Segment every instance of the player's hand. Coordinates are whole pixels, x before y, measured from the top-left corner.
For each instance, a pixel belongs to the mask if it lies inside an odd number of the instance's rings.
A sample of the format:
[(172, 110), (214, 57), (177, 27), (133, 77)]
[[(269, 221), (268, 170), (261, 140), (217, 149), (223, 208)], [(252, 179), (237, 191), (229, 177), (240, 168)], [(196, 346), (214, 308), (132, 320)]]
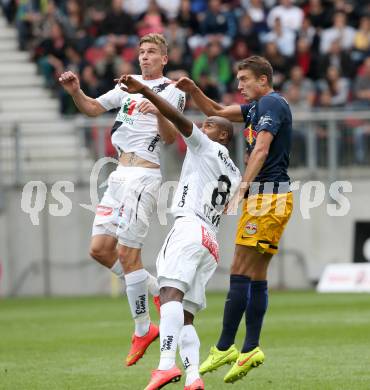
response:
[(232, 215), (236, 215), (237, 213), (238, 208), (240, 204), (243, 200), (246, 192), (249, 186), (248, 183), (242, 182), (233, 197), (226, 205), (224, 209), (223, 214)]
[(58, 79), (60, 83), (66, 91), (68, 94), (72, 95), (80, 90), (80, 83), (78, 78), (73, 72), (69, 71), (62, 73)]
[(129, 75), (123, 75), (118, 79), (113, 80), (120, 86), (121, 90), (122, 90), (131, 94), (133, 94), (140, 93), (145, 86), (145, 85), (140, 82), (133, 77)]
[(139, 104), (137, 107), (139, 112), (143, 113), (144, 114), (151, 114), (158, 115), (159, 113), (159, 111), (156, 106), (153, 105), (149, 100), (145, 99), (143, 99)]
[(175, 83), (175, 87), (176, 87), (185, 92), (191, 94), (197, 87), (194, 81), (190, 79), (187, 77), (182, 77)]

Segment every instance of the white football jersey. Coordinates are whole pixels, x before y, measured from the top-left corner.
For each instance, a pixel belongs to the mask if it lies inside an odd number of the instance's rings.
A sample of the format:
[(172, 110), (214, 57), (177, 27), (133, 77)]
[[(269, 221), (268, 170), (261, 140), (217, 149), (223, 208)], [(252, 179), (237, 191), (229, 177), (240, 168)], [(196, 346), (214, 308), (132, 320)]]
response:
[(229, 156), (229, 153), (226, 147), (217, 142), (210, 140), (197, 126), (193, 125), (193, 131), (191, 136), (184, 139), (187, 145), (187, 152), (182, 169), (179, 184), (175, 193), (171, 210), (175, 217), (182, 216), (196, 216), (206, 223), (209, 228), (215, 233), (217, 233), (221, 216), (227, 203), (235, 193), (241, 181), (241, 176), (239, 171)]
[[(139, 94), (130, 94), (121, 90), (118, 84), (116, 87), (96, 99), (107, 111), (116, 108), (120, 108), (112, 129), (112, 143), (118, 152), (123, 151), (127, 153), (133, 152), (140, 157), (153, 163), (160, 164), (159, 154), (160, 150), (160, 137), (158, 132), (158, 128), (156, 115), (152, 114), (143, 114), (139, 112), (137, 107), (141, 101), (145, 99), (143, 95)], [(144, 80), (140, 74), (133, 76), (142, 83), (146, 85), (182, 112), (185, 105), (185, 93), (174, 86), (170, 79), (163, 77), (153, 80)]]

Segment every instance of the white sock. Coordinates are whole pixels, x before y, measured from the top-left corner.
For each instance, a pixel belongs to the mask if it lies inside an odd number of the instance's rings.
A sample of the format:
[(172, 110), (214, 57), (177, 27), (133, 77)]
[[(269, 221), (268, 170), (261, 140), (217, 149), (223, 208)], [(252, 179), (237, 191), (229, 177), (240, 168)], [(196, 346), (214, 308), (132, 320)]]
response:
[(126, 291), (131, 311), (132, 316), (135, 322), (135, 335), (141, 337), (148, 333), (150, 325), (150, 321), (148, 301), (148, 293), (147, 278), (148, 278), (146, 270), (141, 269), (125, 275), (126, 285)]
[(115, 274), (118, 278), (123, 279), (124, 279), (125, 276), (124, 273), (122, 266), (119, 260), (120, 259), (117, 259), (113, 266), (110, 268), (111, 272)]
[(160, 370), (168, 370), (174, 367), (176, 359), (176, 353), (179, 336), (184, 323), (184, 315), (182, 303), (175, 301), (171, 301), (162, 305), (160, 311), (161, 316), (160, 323), (160, 360), (158, 368)]
[(148, 289), (149, 293), (153, 296), (159, 296), (159, 286), (157, 278), (155, 277), (147, 271), (146, 271), (148, 275), (148, 279), (147, 281), (148, 285)]
[(199, 371), (199, 355), (200, 341), (196, 331), (193, 325), (184, 325), (181, 331), (179, 338), (179, 350), (180, 354), (186, 373), (186, 381), (185, 386), (191, 385), (196, 379), (200, 378)]

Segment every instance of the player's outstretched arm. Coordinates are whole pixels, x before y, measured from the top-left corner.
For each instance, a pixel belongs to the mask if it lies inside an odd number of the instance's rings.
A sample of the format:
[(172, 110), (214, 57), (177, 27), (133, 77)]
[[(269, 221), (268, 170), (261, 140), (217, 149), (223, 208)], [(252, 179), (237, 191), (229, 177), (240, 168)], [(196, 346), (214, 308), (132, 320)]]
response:
[(118, 81), (121, 85), (121, 89), (126, 92), (134, 94), (139, 93), (144, 96), (154, 104), (163, 116), (164, 116), (176, 126), (176, 127), (185, 137), (189, 137), (192, 133), (193, 123), (189, 120), (180, 112), (164, 99), (155, 93), (148, 87), (143, 84), (139, 81), (129, 75), (122, 75)]
[(95, 99), (91, 98), (84, 94), (80, 87), (80, 83), (78, 78), (72, 71), (68, 71), (61, 74), (59, 78), (60, 83), (68, 94), (70, 94), (73, 99), (76, 106), (80, 111), (88, 116), (93, 117), (100, 115), (106, 111), (104, 107), (97, 101)]
[(234, 122), (243, 122), (244, 120), (241, 109), (239, 105), (224, 106), (218, 103), (207, 97), (195, 83), (194, 81), (186, 77), (182, 77), (175, 83), (176, 87), (185, 92), (190, 94), (197, 106), (202, 112), (208, 116), (220, 116), (228, 119)]

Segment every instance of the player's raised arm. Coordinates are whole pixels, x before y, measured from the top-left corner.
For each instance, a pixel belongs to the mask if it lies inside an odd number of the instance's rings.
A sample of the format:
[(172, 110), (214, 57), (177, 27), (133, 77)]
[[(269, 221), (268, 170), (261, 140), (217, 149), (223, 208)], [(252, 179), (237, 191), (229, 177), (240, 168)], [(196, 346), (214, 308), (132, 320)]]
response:
[(175, 83), (176, 87), (187, 93), (189, 93), (195, 102), (197, 106), (202, 112), (208, 116), (220, 116), (228, 119), (233, 122), (243, 122), (244, 120), (241, 109), (239, 105), (224, 106), (214, 101), (206, 96), (201, 90), (194, 82), (194, 81), (186, 77), (182, 77)]
[(139, 81), (129, 75), (124, 75), (117, 81), (121, 84), (121, 89), (126, 92), (134, 94), (139, 93), (143, 95), (155, 105), (161, 113), (164, 116), (175, 125), (178, 130), (186, 137), (189, 137), (192, 133), (193, 123), (189, 120), (180, 112), (165, 100)]
[(80, 87), (80, 83), (78, 78), (72, 71), (68, 71), (61, 74), (59, 78), (59, 82), (65, 90), (73, 99), (76, 106), (80, 112), (87, 115), (87, 116), (94, 117), (106, 112), (106, 110), (97, 100), (87, 96), (83, 92)]

